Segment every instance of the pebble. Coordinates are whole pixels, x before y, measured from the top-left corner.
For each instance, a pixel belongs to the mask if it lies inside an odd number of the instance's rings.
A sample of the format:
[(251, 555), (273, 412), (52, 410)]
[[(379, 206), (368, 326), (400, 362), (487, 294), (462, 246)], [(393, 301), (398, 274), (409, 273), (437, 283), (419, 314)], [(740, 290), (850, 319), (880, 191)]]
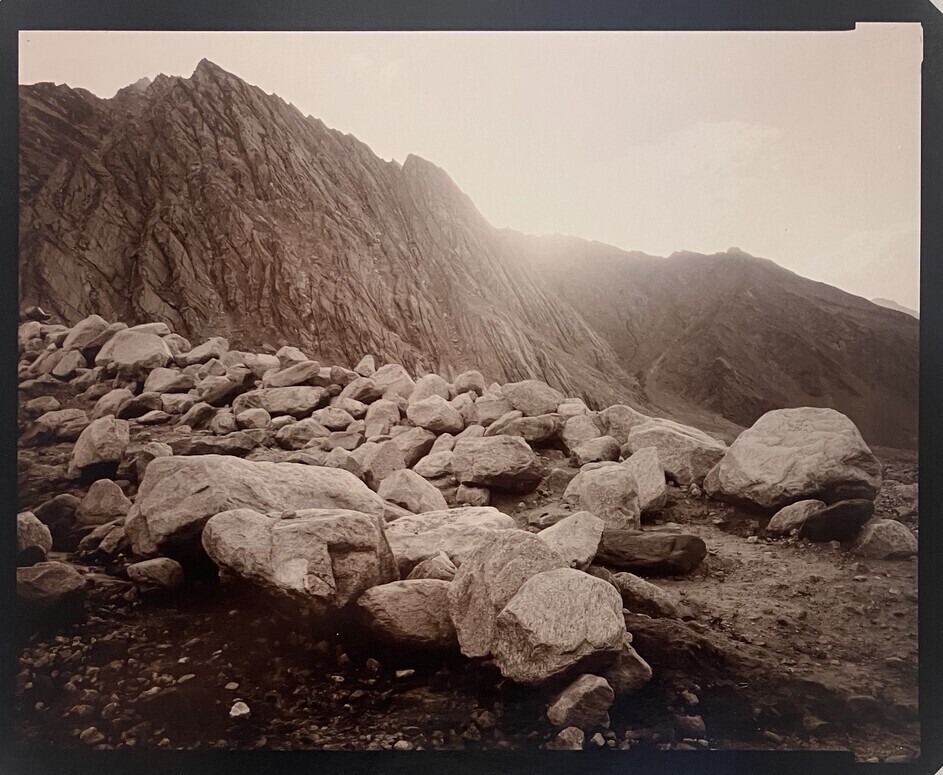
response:
[(394, 744), (393, 749), (397, 751), (408, 751), (413, 750), (414, 746), (410, 741), (404, 740), (399, 740)]
[(240, 685), (238, 682), (230, 682), (225, 685), (225, 689), (230, 691), (234, 691), (238, 689)]
[(601, 733), (597, 732), (590, 738), (590, 742), (594, 745), (598, 747), (602, 747), (607, 744), (605, 739)]
[(409, 678), (415, 674), (415, 670), (411, 669), (403, 669), (395, 671), (395, 678), (400, 679)]
[(82, 732), (79, 739), (84, 743), (91, 745), (96, 745), (104, 741), (105, 739), (104, 735), (95, 727), (89, 727)]
[(233, 719), (246, 719), (250, 717), (251, 711), (249, 707), (245, 702), (237, 701), (232, 706), (229, 713), (229, 717)]

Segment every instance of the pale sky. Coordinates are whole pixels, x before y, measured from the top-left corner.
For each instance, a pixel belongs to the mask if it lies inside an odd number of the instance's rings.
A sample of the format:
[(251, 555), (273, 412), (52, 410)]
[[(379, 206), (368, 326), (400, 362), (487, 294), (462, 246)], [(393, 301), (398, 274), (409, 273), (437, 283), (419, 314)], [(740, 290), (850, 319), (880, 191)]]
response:
[(54, 81), (109, 97), (126, 84), (161, 73), (188, 77), (202, 57), (367, 143), (380, 157), (402, 161), (411, 152), (442, 166), (492, 224), (532, 233), (570, 234), (660, 256), (684, 249), (708, 253), (734, 246), (867, 298), (884, 297), (918, 309), (921, 26), (917, 24), (866, 24), (847, 32), (372, 33), (153, 33), (45, 31), (20, 33), (20, 83)]

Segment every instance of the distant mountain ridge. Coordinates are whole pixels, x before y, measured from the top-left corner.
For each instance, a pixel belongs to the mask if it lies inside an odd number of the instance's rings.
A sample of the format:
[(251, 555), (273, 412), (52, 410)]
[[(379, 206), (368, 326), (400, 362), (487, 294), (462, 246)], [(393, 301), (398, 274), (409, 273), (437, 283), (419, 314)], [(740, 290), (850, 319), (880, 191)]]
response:
[(885, 308), (895, 310), (909, 315), (912, 317), (919, 319), (919, 314), (917, 311), (900, 304), (898, 302), (888, 299), (879, 297), (871, 299), (872, 303)]
[(682, 251), (664, 259), (561, 237), (528, 237), (508, 232), (507, 237), (526, 253), (548, 285), (584, 315), (590, 325), (613, 345), (623, 367), (635, 375), (653, 403), (677, 414), (707, 409), (743, 427), (751, 424), (766, 411), (787, 406), (830, 406), (852, 417), (867, 439), (890, 446), (913, 447), (917, 438), (918, 321), (828, 285), (799, 276), (766, 259), (755, 258), (736, 249), (710, 256)]
[(223, 334), (237, 347), (298, 342), (312, 357), (352, 365), (368, 351), (419, 372), (453, 374), (471, 367), (498, 381), (537, 377), (596, 406), (623, 402), (731, 435), (770, 408), (804, 404), (833, 406), (852, 417), (872, 443), (910, 447), (916, 438), (917, 321), (745, 254), (678, 254), (662, 259), (573, 238), (528, 236), (492, 227), (442, 169), (414, 155), (401, 164), (381, 160), (366, 146), (204, 60), (190, 78), (164, 76), (138, 81), (105, 100), (80, 89), (44, 84), (20, 87), (20, 292), (22, 304), (37, 304), (71, 322), (93, 312), (128, 323), (162, 319), (192, 339)]

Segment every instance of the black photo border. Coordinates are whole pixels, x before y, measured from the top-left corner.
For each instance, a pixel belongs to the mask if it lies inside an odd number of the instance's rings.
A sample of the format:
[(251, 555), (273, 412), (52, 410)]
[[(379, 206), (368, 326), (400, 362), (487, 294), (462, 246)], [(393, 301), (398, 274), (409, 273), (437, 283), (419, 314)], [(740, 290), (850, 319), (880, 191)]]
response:
[[(179, 773), (391, 773), (463, 775), (467, 773), (712, 773), (935, 773), (943, 764), (943, 579), (940, 551), (943, 538), (943, 310), (935, 302), (943, 292), (943, 15), (927, 0), (643, 0), (619, 3), (614, 0), (482, 0), (458, 4), (435, 0), (334, 0), (327, 2), (279, 0), (0, 0), (0, 319), (3, 374), (0, 401), (0, 488), (4, 516), (0, 522), (0, 563), (4, 577), (0, 605), (0, 773), (137, 773), (141, 775)], [(367, 30), (852, 30), (857, 22), (920, 22), (923, 26), (921, 225), (920, 415), (920, 481), (919, 648), (921, 757), (911, 764), (856, 764), (849, 752), (759, 751), (668, 752), (646, 755), (622, 751), (570, 752), (243, 752), (22, 750), (13, 743), (13, 681), (17, 656), (11, 640), (15, 569), (17, 347), (18, 197), (18, 31), (43, 29), (204, 31)]]

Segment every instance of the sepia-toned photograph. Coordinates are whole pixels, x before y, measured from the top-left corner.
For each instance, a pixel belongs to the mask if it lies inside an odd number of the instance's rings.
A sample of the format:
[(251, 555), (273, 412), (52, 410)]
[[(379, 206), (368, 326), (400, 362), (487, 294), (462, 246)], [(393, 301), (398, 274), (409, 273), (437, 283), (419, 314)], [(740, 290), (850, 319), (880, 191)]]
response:
[(853, 30), (794, 32), (169, 32), (22, 30), (19, 34), (19, 281), (14, 738), (24, 750), (159, 750), (440, 751), (848, 751), (859, 762), (914, 762), (921, 750), (918, 710), (918, 346), (920, 299), (921, 24), (860, 23)]

